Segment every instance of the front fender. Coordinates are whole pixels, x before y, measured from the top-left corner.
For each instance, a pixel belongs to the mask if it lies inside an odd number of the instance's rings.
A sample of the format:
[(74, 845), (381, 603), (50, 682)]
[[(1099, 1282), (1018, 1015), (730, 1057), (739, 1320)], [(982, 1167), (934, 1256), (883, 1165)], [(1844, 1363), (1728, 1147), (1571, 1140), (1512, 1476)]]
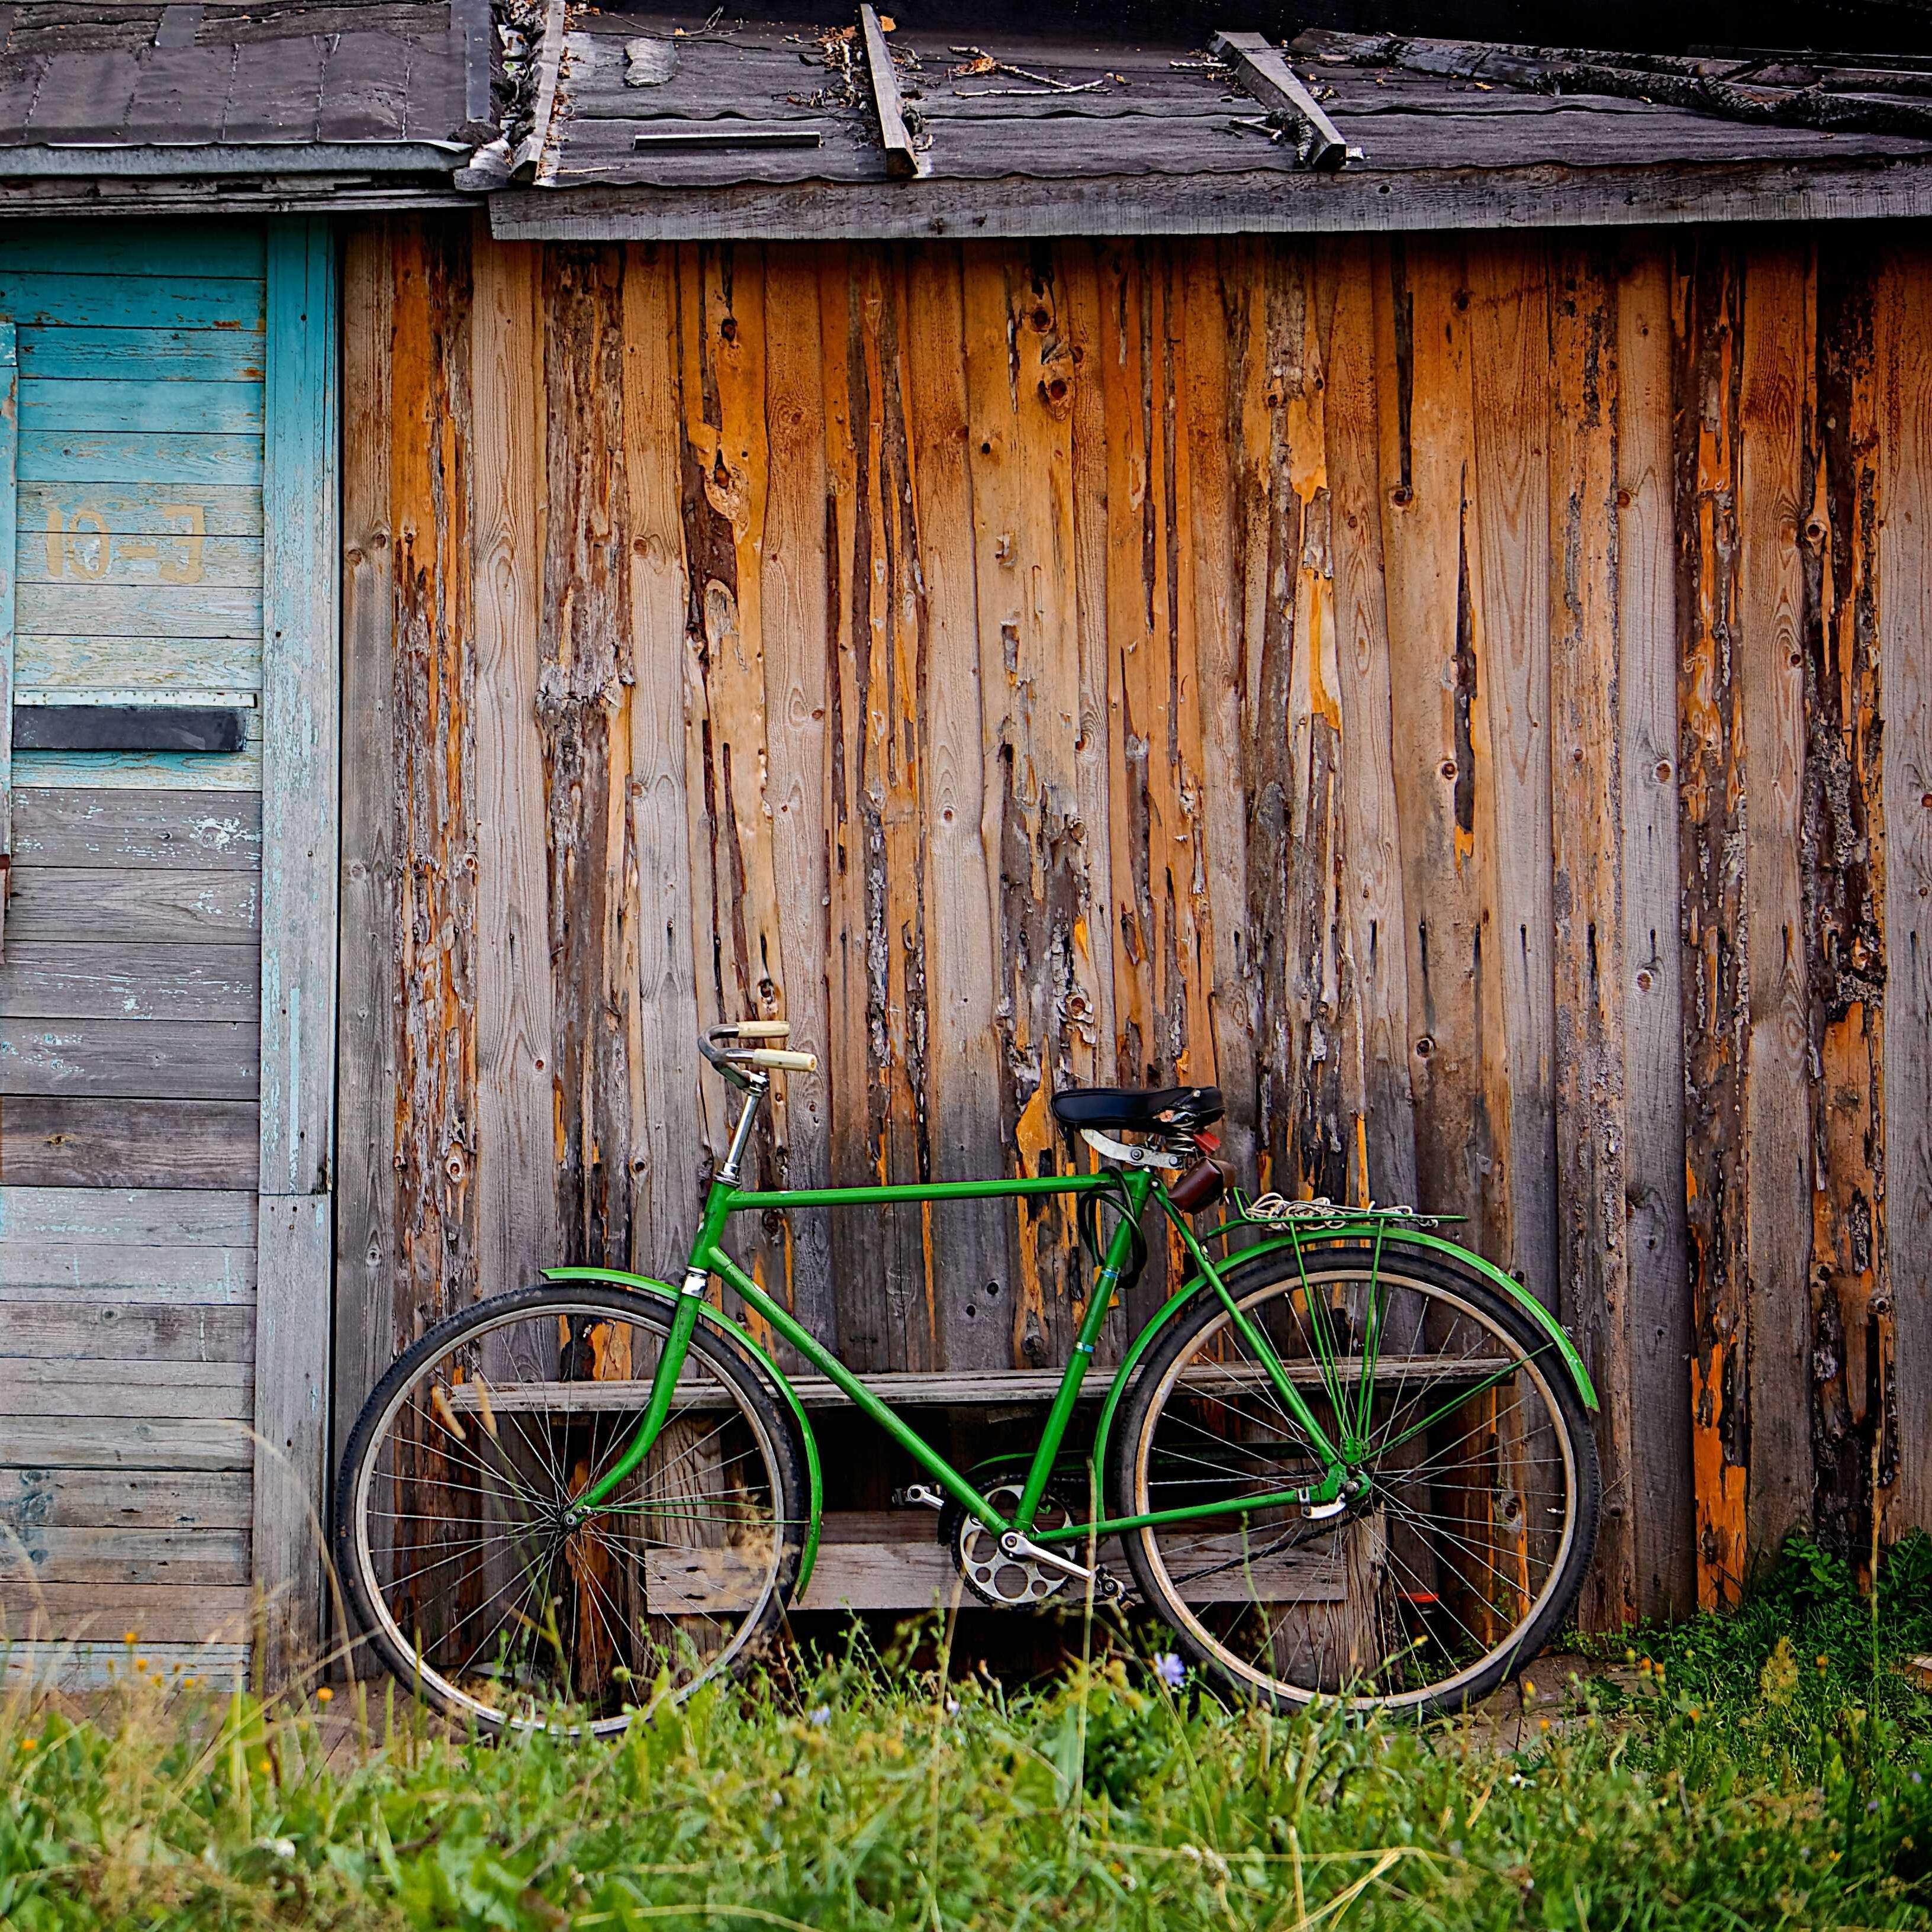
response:
[[(1508, 1274), (1472, 1250), (1418, 1228), (1391, 1229), (1384, 1223), (1366, 1220), (1324, 1227), (1318, 1238), (1304, 1237), (1300, 1244), (1305, 1249), (1350, 1240), (1381, 1240), (1383, 1249), (1400, 1244), (1434, 1250), (1473, 1268), (1524, 1312), (1553, 1342), (1582, 1402), (1593, 1412), (1600, 1408), (1599, 1401), (1580, 1354), (1554, 1316)], [(1209, 1287), (1205, 1277), (1197, 1274), (1162, 1306), (1136, 1337), (1118, 1369), (1096, 1426), (1091, 1460), (1096, 1472), (1104, 1474), (1106, 1447), (1114, 1415), (1134, 1372), (1153, 1340), (1182, 1309)], [(1226, 1258), (1229, 1270), (1271, 1254), (1294, 1251), (1298, 1244), (1292, 1236), (1264, 1241)]]
[[(700, 1306), (700, 1318), (725, 1334), (751, 1356), (790, 1408), (798, 1428), (806, 1460), (808, 1484), (809, 1521), (799, 1574), (791, 1593), (794, 1603), (802, 1598), (814, 1567), (822, 1527), (823, 1496), (821, 1466), (815, 1439), (804, 1405), (769, 1354), (742, 1326), (706, 1302)], [(544, 1279), (556, 1281), (592, 1281), (607, 1282), (632, 1292), (665, 1298), (675, 1306), (680, 1292), (666, 1282), (605, 1268), (572, 1265), (544, 1270)]]

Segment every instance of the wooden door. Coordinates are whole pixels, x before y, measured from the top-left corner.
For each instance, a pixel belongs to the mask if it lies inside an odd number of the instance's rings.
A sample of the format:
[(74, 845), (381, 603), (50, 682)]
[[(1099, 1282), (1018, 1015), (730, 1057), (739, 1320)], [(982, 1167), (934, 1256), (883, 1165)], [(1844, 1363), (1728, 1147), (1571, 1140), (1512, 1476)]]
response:
[[(206, 223), (0, 228), (0, 307), (19, 343), (10, 718), (12, 874), (0, 987), (0, 1612), (18, 1669), (56, 1655), (68, 1675), (97, 1677), (133, 1635), (154, 1668), (226, 1672), (242, 1662), (250, 1635), (259, 1450), (251, 1427), (274, 1440), (280, 1411), (257, 1400), (259, 1249), (270, 1234), (257, 1196), (292, 1191), (263, 1154), (286, 1141), (286, 1093), (264, 1126), (263, 1052), (278, 1066), (290, 981), (285, 944), (268, 958), (269, 1014), (264, 1031), (264, 634), (274, 638), (268, 686), (306, 636), (288, 532), (307, 527), (298, 514), (271, 533), (263, 500), (279, 489), (271, 399), (298, 425), (316, 405), (276, 369), (273, 315), (308, 292), (307, 232)], [(228, 750), (178, 750), (190, 715), (220, 718)], [(300, 449), (305, 491), (329, 496), (332, 476)]]

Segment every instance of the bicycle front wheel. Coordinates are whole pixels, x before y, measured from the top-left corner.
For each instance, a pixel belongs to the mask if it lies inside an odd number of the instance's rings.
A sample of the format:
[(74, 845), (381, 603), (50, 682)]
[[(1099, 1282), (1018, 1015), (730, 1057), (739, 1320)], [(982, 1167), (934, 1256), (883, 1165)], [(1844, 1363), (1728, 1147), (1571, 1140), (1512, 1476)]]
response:
[(663, 1694), (676, 1699), (743, 1663), (776, 1627), (799, 1564), (806, 1514), (796, 1442), (754, 1367), (728, 1340), (699, 1327), (680, 1370), (670, 1416), (644, 1462), (586, 1518), (573, 1520), (574, 1500), (621, 1457), (643, 1415), (676, 1304), (593, 1285), (538, 1286), (485, 1302), (437, 1326), (396, 1363), (369, 1400), (352, 1434), (338, 1486), (338, 1565), (362, 1626), (391, 1671), (437, 1708), (486, 1726), (620, 1730), (634, 1708)]
[[(1391, 1242), (1381, 1249), (1338, 1243), (1257, 1259), (1229, 1273), (1229, 1289), (1360, 1484), (1342, 1515), (1323, 1521), (1277, 1504), (1142, 1527), (1122, 1539), (1141, 1591), (1197, 1660), (1277, 1708), (1328, 1698), (1429, 1716), (1464, 1706), (1498, 1686), (1554, 1634), (1586, 1575), (1596, 1534), (1600, 1483), (1586, 1411), (1550, 1338), (1472, 1268)], [(1125, 1515), (1186, 1510), (1309, 1486), (1322, 1479), (1324, 1460), (1217, 1297), (1203, 1295), (1154, 1344), (1126, 1396), (1112, 1460), (1116, 1507)]]

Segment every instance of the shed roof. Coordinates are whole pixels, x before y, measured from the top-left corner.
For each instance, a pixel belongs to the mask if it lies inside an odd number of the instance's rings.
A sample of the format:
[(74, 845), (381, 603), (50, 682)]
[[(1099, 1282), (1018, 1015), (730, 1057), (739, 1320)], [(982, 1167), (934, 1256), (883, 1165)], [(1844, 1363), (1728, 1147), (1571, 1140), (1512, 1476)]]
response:
[(1679, 55), (1592, 52), (1313, 28), (1287, 46), (1202, 28), (1207, 0), (1174, 0), (1168, 17), (1086, 17), (1077, 0), (993, 8), (934, 0), (868, 40), (860, 8), (813, 15), (822, 0), (762, 0), (762, 15), (527, 0), (0, 0), (0, 175), (9, 214), (56, 206), (382, 205), (460, 200), (488, 189), (498, 234), (591, 237), (893, 236), (1386, 229), (1932, 213), (1932, 56), (1706, 50)]
[(280, 172), (448, 171), (495, 129), (490, 94), (490, 0), (210, 0), (202, 4), (164, 4), (152, 0), (24, 0), (0, 5), (0, 176), (224, 175), (273, 169)]
[[(912, 16), (890, 33), (890, 75), (910, 127), (917, 172), (895, 179), (860, 34), (850, 18), (819, 23), (610, 7), (568, 9), (554, 38), (554, 82), (526, 156), (536, 194), (500, 194), (492, 210), (498, 233), (562, 235), (896, 235), (1378, 227), (1932, 211), (1932, 61), (1721, 52), (1674, 58), (1309, 31), (1290, 44), (1284, 58), (1352, 152), (1340, 172), (1311, 172), (1300, 117), (1198, 31), (926, 28)], [(532, 45), (526, 94), (540, 86), (542, 59)]]

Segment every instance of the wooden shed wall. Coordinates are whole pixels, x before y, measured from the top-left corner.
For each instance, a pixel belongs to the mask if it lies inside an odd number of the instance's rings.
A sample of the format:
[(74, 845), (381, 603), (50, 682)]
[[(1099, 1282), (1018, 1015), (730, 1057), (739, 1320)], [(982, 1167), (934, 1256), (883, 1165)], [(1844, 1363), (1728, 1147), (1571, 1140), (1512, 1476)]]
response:
[[(694, 1040), (715, 1018), (782, 1010), (826, 1074), (790, 1081), (764, 1169), (796, 1183), (1038, 1169), (1061, 1161), (1046, 1099), (1073, 1082), (1199, 1080), (1227, 1090), (1234, 1154), (1268, 1185), (1467, 1214), (1467, 1237), (1562, 1310), (1599, 1379), (1610, 1500), (1590, 1614), (1600, 1622), (1722, 1600), (1796, 1522), (1862, 1548), (1874, 1492), (1888, 1529), (1932, 1519), (1932, 1282), (1918, 1242), (1932, 1198), (1932, 436), (1931, 253), (1914, 233), (1688, 230), (1682, 236), (650, 248), (497, 244), (466, 225), (399, 220), (352, 238), (345, 281), (346, 706), (338, 1407), (346, 1419), (392, 1350), (435, 1316), (564, 1257), (675, 1273), (722, 1120)], [(752, 1262), (862, 1369), (1035, 1366), (1062, 1359), (1079, 1289), (1054, 1207), (770, 1220)], [(1160, 1257), (1127, 1311), (1137, 1321), (1167, 1288)]]

